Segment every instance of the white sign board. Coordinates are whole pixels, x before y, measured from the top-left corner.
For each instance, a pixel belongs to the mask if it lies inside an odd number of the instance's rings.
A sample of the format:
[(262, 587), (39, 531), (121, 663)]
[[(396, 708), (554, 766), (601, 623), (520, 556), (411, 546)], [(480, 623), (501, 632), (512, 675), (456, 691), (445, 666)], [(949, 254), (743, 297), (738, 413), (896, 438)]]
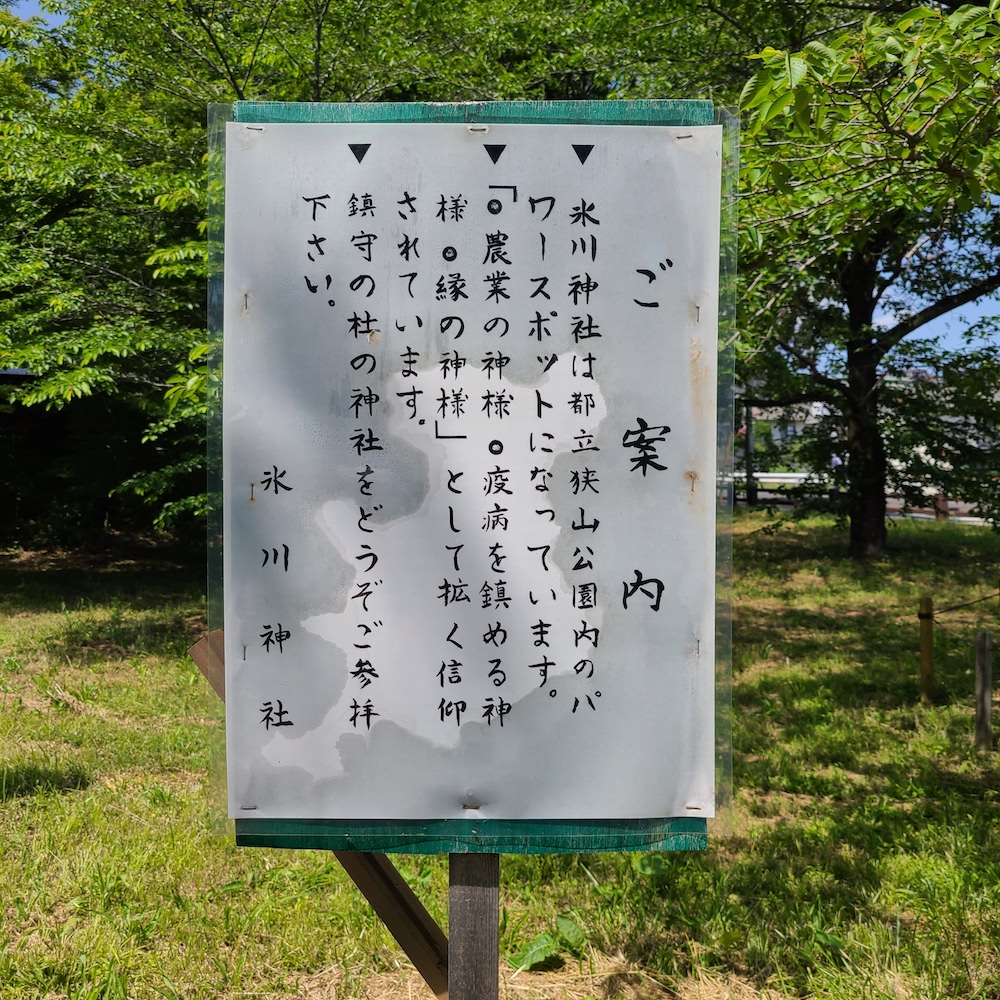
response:
[(224, 448), (225, 615), (228, 766), (231, 816), (262, 818), (631, 818), (712, 815), (714, 806), (715, 428), (721, 129), (716, 127), (415, 124), (229, 124), (226, 145)]

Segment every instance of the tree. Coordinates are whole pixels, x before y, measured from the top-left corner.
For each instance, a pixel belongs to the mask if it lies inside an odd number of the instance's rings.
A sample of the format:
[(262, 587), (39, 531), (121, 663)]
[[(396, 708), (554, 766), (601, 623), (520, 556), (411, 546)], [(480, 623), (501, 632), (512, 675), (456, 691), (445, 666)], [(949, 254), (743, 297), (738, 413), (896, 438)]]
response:
[[(758, 56), (763, 66), (744, 88), (743, 101), (749, 116), (749, 140), (744, 146), (743, 182), (746, 194), (741, 250), (746, 283), (744, 323), (757, 344), (748, 346), (742, 376), (758, 406), (823, 403), (829, 415), (814, 432), (813, 458), (821, 468), (841, 442), (846, 449), (851, 555), (861, 558), (881, 555), (886, 545), (885, 490), (889, 479), (911, 499), (931, 485), (971, 499), (988, 516), (1000, 515), (991, 451), (999, 439), (994, 395), (1000, 370), (995, 342), (961, 357), (944, 355), (928, 344), (908, 349), (907, 340), (933, 318), (1000, 290), (1000, 227), (993, 209), (1000, 186), (1000, 62), (1000, 3), (962, 8), (950, 14), (922, 7), (887, 25), (868, 18), (860, 31), (809, 44), (796, 54), (766, 48)], [(914, 434), (928, 435), (914, 448)]]
[[(58, 426), (60, 457), (45, 491), (51, 498), (49, 520), (66, 540), (68, 526), (79, 520), (87, 534), (100, 530), (112, 509), (121, 514), (122, 502), (108, 504), (107, 493), (125, 478), (122, 462), (137, 463), (132, 441), (121, 440), (116, 463), (105, 448), (127, 428), (133, 438), (161, 414), (168, 381), (196, 338), (202, 339), (200, 319), (192, 304), (196, 281), (155, 281), (146, 260), (153, 246), (173, 242), (196, 225), (197, 214), (159, 212), (153, 200), (164, 189), (161, 168), (174, 138), (166, 122), (125, 88), (105, 85), (91, 75), (86, 54), (68, 45), (60, 33), (0, 11), (0, 42), (7, 51), (0, 65), (0, 131), (5, 151), (0, 176), (0, 366), (27, 368), (33, 380), (8, 392), (16, 407), (40, 405), (73, 413)], [(174, 464), (179, 495), (198, 491), (197, 459), (174, 450), (166, 464)], [(91, 398), (106, 398), (105, 419), (113, 424), (102, 443), (78, 425), (95, 421)], [(42, 498), (41, 490), (24, 489), (24, 471), (4, 466), (4, 493)], [(134, 474), (163, 462), (163, 455), (152, 451), (129, 470)], [(34, 469), (46, 467), (44, 458), (28, 456)], [(196, 147), (188, 162), (197, 163), (201, 156)], [(5, 518), (4, 530), (9, 539), (13, 526)]]

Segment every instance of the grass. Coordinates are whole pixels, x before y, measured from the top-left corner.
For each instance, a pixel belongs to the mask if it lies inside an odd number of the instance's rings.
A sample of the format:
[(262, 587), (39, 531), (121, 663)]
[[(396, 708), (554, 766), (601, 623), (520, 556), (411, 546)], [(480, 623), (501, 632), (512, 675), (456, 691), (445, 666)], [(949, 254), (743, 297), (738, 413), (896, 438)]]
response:
[[(543, 971), (519, 974), (507, 991), (582, 997), (589, 993), (731, 997), (916, 998), (1000, 997), (1000, 778), (994, 756), (972, 750), (972, 638), (977, 627), (998, 630), (996, 598), (949, 613), (936, 637), (936, 703), (924, 707), (917, 696), (917, 601), (928, 592), (942, 609), (998, 590), (1000, 538), (984, 529), (927, 523), (893, 525), (890, 556), (864, 567), (843, 560), (844, 538), (824, 519), (784, 523), (745, 513), (735, 524), (733, 695), (735, 796), (728, 835), (712, 837), (707, 853), (674, 855), (504, 856), (502, 868), (502, 952), (515, 957), (543, 932), (553, 940)], [(421, 995), (404, 958), (329, 854), (235, 848), (219, 831), (208, 762), (221, 737), (221, 707), (184, 651), (204, 629), (201, 570), (149, 560), (81, 564), (79, 559), (10, 554), (0, 564), (0, 998), (149, 998), (331, 995)], [(446, 922), (446, 859), (399, 856), (397, 864), (439, 921)], [(615, 974), (594, 976), (615, 955)]]

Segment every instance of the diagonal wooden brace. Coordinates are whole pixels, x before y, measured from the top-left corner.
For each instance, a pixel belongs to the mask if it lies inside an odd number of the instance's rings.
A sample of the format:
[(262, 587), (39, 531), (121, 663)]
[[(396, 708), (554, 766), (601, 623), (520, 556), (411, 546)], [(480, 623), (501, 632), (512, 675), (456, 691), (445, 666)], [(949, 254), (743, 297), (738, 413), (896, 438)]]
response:
[(449, 992), (448, 956), (449, 952), (448, 938), (427, 911), (386, 855), (382, 853), (333, 851), (335, 855), (432, 991), (442, 1000), (447, 1000)]
[[(448, 999), (448, 939), (386, 855), (381, 853), (334, 851), (335, 855), (430, 988), (440, 1000)], [(224, 632), (216, 629), (190, 648), (189, 654), (216, 693), (225, 702)]]

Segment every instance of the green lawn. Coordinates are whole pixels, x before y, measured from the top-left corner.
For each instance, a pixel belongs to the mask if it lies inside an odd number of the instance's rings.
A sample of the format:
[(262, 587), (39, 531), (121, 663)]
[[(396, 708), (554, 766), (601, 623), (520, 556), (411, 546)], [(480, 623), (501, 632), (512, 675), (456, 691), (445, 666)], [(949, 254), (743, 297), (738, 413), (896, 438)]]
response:
[[(972, 750), (972, 640), (976, 627), (1000, 631), (997, 598), (945, 615), (936, 646), (937, 703), (922, 707), (917, 696), (917, 601), (926, 592), (943, 608), (995, 592), (1000, 584), (1000, 537), (985, 529), (928, 523), (893, 523), (891, 556), (864, 568), (842, 560), (845, 541), (828, 520), (782, 524), (745, 513), (735, 523), (733, 696), (735, 798), (727, 835), (713, 836), (704, 855), (503, 857), (503, 953), (512, 958), (545, 931), (560, 947), (541, 972), (520, 973), (507, 995), (678, 994), (684, 997), (1000, 998), (1000, 781), (995, 760)], [(425, 997), (402, 956), (330, 854), (236, 849), (226, 834), (212, 759), (221, 745), (221, 706), (184, 652), (204, 631), (202, 571), (149, 558), (99, 562), (11, 553), (0, 558), (0, 998), (212, 997), (320, 995), (372, 995), (373, 985), (403, 997)], [(438, 858), (400, 857), (396, 861), (436, 917), (446, 922), (447, 864)], [(612, 966), (647, 975), (600, 976)]]

